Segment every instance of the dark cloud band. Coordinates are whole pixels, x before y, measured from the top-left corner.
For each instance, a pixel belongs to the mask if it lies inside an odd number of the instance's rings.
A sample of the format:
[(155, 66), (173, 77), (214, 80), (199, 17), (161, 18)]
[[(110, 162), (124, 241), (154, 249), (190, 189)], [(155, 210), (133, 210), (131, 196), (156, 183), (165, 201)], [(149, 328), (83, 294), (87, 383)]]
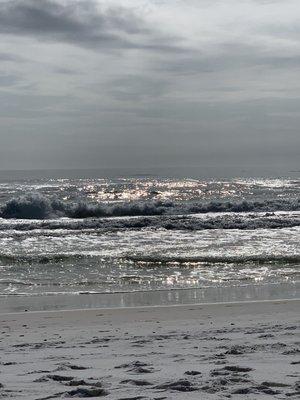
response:
[(25, 36), (32, 36), (38, 39), (56, 42), (64, 42), (83, 47), (98, 49), (143, 49), (161, 51), (170, 51), (178, 49), (172, 43), (170, 38), (163, 37), (153, 30), (149, 28), (143, 20), (129, 10), (118, 7), (102, 10), (97, 7), (97, 3), (92, 0), (73, 1), (65, 4), (54, 0), (35, 1), (31, 0), (11, 0), (0, 3), (0, 33), (5, 34)]

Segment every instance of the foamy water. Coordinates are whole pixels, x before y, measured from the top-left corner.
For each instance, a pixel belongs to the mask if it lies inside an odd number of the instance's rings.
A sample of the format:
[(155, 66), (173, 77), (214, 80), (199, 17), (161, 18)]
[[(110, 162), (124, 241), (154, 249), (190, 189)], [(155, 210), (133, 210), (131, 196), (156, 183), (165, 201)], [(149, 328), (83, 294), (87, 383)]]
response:
[(0, 295), (25, 294), (29, 295), (53, 293), (95, 293), (143, 290), (185, 288), (200, 288), (288, 283), (295, 284), (299, 279), (300, 253), (300, 179), (270, 179), (238, 178), (229, 180), (177, 179), (142, 177), (134, 178), (95, 179), (47, 179), (4, 181), (0, 182)]

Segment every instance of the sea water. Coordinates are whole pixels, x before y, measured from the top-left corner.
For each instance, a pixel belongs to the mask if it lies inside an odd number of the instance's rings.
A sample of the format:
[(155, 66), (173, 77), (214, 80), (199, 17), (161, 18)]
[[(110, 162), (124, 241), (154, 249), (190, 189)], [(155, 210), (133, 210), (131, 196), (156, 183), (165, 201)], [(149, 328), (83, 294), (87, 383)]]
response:
[[(232, 178), (174, 177), (151, 175), (132, 176), (119, 174), (107, 177), (95, 172), (80, 175), (63, 173), (54, 175), (40, 173), (30, 177), (31, 173), (3, 175), (0, 181), (0, 296), (30, 296), (114, 293), (122, 293), (182, 290), (205, 290), (206, 295), (220, 289), (246, 291), (254, 298), (256, 293), (271, 285), (283, 285), (287, 294), (290, 287), (292, 292), (299, 281), (300, 251), (300, 180), (298, 176), (276, 177), (236, 177)], [(248, 291), (255, 286), (257, 291)]]

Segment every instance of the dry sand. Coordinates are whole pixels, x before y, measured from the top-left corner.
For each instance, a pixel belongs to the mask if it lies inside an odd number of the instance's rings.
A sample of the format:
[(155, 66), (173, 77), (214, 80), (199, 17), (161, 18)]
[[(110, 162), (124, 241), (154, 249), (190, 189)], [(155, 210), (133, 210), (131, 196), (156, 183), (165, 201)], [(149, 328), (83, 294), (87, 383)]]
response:
[(293, 399), (300, 398), (299, 300), (213, 304), (117, 309), (102, 309), (0, 314), (1, 335), (0, 349), (0, 396), (16, 399), (94, 398), (103, 397), (110, 399), (215, 399), (229, 398), (238, 399)]

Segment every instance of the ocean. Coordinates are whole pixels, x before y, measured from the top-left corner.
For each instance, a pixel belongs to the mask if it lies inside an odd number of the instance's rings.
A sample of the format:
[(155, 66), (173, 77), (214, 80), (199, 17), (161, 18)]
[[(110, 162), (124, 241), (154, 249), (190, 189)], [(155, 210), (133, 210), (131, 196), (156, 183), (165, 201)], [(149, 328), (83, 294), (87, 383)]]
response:
[(120, 175), (106, 177), (95, 172), (78, 177), (77, 173), (35, 174), (0, 174), (0, 296), (2, 300), (14, 297), (22, 298), (52, 296), (64, 295), (70, 304), (74, 295), (118, 294), (140, 293), (160, 293), (156, 298), (167, 298), (174, 290), (178, 293), (201, 293), (202, 300), (215, 298), (210, 295), (217, 292), (230, 293), (247, 293), (247, 300), (255, 299), (257, 295), (276, 287), (277, 298), (281, 287), (285, 295), (298, 296), (300, 265), (300, 183), (299, 172), (285, 177), (248, 177), (220, 178), (159, 176), (153, 175)]

